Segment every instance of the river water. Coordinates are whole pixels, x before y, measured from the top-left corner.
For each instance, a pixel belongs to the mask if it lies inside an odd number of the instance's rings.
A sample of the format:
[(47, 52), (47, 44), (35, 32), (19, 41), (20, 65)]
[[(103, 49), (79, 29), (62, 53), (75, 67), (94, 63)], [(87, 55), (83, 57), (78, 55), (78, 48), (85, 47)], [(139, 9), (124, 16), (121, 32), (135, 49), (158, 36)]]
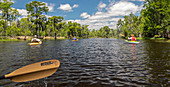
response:
[(18, 42), (0, 42), (0, 76), (11, 72), (23, 66), (44, 60), (51, 59), (60, 59), (61, 64), (57, 72), (50, 76), (45, 78), (33, 81), (27, 82), (23, 82), (17, 83), (7, 79), (0, 80), (0, 86), (5, 86), (28, 87), (104, 87), (127, 86), (134, 86), (143, 87), (147, 86), (157, 87), (161, 86), (166, 87), (170, 86), (170, 43), (163, 43), (145, 40), (141, 40), (139, 44), (130, 44), (126, 43), (123, 39), (105, 39), (99, 38), (101, 39), (80, 39), (79, 41), (65, 40), (49, 40), (43, 41), (42, 45), (30, 46), (26, 44), (29, 43), (24, 41)]

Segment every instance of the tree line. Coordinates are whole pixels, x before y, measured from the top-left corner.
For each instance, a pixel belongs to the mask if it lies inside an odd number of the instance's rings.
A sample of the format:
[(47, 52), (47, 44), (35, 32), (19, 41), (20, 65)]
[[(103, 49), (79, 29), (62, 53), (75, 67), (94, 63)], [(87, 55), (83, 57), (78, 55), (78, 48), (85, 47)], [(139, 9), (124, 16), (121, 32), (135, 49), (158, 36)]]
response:
[(90, 30), (88, 29), (88, 25), (82, 25), (78, 23), (74, 22), (66, 22), (63, 17), (59, 16), (46, 17), (46, 15), (49, 11), (49, 9), (46, 5), (45, 3), (37, 1), (33, 1), (27, 4), (26, 5), (26, 9), (28, 13), (27, 17), (23, 18), (22, 17), (19, 21), (17, 18), (22, 15), (17, 11), (17, 9), (11, 7), (13, 4), (14, 3), (10, 1), (12, 0), (3, 0), (1, 1), (0, 2), (0, 24), (0, 36), (8, 36), (12, 37), (19, 36), (31, 36), (35, 35), (42, 36), (52, 36), (56, 39), (57, 36), (70, 37), (71, 35), (74, 36), (86, 38), (88, 37)]
[(136, 16), (132, 13), (128, 16), (124, 16), (124, 20), (119, 19), (117, 25), (117, 32), (120, 33), (126, 37), (130, 36), (132, 34), (139, 37), (155, 37), (170, 38), (170, 34), (169, 36), (170, 30), (170, 2), (167, 0), (145, 0), (144, 5), (144, 9), (141, 10), (141, 16)]
[(128, 37), (132, 34), (133, 34), (138, 37), (160, 37), (169, 38), (170, 24), (170, 7), (170, 3), (166, 0), (145, 0), (144, 7), (141, 12), (141, 16), (136, 16), (132, 13), (128, 16), (124, 16), (124, 20), (118, 20), (117, 25), (117, 29), (112, 29), (107, 26), (102, 27), (98, 30), (94, 29), (90, 29), (89, 30), (88, 25), (82, 25), (76, 22), (66, 22), (63, 17), (59, 16), (57, 16), (47, 17), (46, 14), (48, 14), (49, 10), (45, 3), (37, 1), (33, 1), (25, 5), (26, 9), (28, 13), (27, 17), (19, 19), (17, 18), (21, 16), (18, 11), (17, 9), (11, 7), (14, 3), (10, 1), (12, 0), (1, 0), (0, 3), (0, 36), (6, 37), (7, 36), (13, 37), (20, 36), (31, 36), (35, 35), (47, 37), (45, 36), (51, 36), (57, 39), (57, 36), (66, 37), (66, 38), (70, 38), (70, 36), (75, 36), (80, 38), (99, 37), (107, 38), (114, 37), (120, 37), (120, 34), (125, 36), (123, 37)]

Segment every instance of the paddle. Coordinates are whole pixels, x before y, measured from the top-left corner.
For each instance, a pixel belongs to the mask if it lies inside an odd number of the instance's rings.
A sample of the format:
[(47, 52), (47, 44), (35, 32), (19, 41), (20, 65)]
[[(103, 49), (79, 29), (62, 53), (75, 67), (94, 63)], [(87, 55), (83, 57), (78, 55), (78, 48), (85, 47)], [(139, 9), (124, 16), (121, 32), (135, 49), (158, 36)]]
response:
[(70, 36), (74, 39), (71, 41), (78, 41), (78, 39), (74, 38), (71, 34)]
[(119, 34), (123, 37), (125, 37), (125, 35), (121, 34)]
[(60, 65), (60, 61), (55, 59), (56, 60), (49, 60), (35, 63), (22, 67), (16, 70), (11, 73), (1, 76), (0, 79), (10, 79), (15, 82), (23, 82), (30, 81), (46, 77), (51, 75), (56, 72)]
[(73, 38), (73, 36), (71, 34), (70, 36)]

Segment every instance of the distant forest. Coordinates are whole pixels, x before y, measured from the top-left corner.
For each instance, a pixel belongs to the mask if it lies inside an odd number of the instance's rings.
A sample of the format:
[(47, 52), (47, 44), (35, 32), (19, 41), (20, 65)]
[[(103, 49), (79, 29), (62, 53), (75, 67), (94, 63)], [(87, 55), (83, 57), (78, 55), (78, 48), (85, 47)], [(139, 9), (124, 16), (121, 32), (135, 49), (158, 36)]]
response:
[(22, 15), (17, 11), (18, 10), (11, 7), (14, 3), (9, 0), (1, 0), (0, 3), (0, 37), (3, 38), (8, 36), (12, 37), (21, 36), (32, 36), (36, 34), (36, 35), (46, 37), (46, 36), (57, 37), (59, 37), (57, 36), (69, 38), (71, 36), (69, 35), (75, 36), (81, 38), (100, 37), (104, 38), (117, 37), (128, 37), (132, 34), (133, 34), (137, 37), (153, 37), (166, 38), (170, 38), (169, 31), (170, 33), (170, 1), (168, 0), (145, 0), (144, 5), (144, 9), (141, 10), (141, 14), (140, 16), (136, 16), (132, 13), (128, 16), (124, 16), (124, 20), (118, 20), (117, 25), (117, 29), (112, 29), (107, 26), (102, 27), (99, 29), (90, 29), (89, 30), (88, 25), (82, 25), (78, 23), (74, 22), (68, 22), (64, 21), (64, 17), (58, 16), (47, 17), (43, 14), (48, 14), (49, 10), (49, 9), (45, 4), (45, 3), (37, 1), (33, 1), (25, 5), (29, 15), (28, 14), (26, 18), (17, 19)]

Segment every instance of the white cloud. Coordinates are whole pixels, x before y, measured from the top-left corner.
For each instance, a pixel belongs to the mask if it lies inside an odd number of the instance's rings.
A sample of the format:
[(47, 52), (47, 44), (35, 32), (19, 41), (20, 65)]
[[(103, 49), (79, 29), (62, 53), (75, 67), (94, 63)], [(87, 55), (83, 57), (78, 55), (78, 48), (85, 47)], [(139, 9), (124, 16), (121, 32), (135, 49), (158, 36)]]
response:
[(42, 2), (45, 3), (48, 8), (49, 8), (49, 12), (53, 12), (54, 10), (54, 8), (55, 4), (51, 3)]
[[(12, 2), (15, 3), (17, 1), (12, 0), (10, 1)], [(0, 0), (1, 2), (5, 2), (2, 0)], [(8, 1), (9, 1), (11, 0), (7, 0)]]
[(83, 12), (80, 16), (80, 17), (85, 18), (91, 17), (90, 16), (87, 12)]
[(107, 9), (109, 14), (114, 14), (116, 16), (121, 16), (127, 13), (129, 14), (129, 13), (133, 12), (133, 13), (137, 12), (139, 8), (138, 5), (133, 4), (135, 3), (127, 2), (120, 2), (116, 3), (116, 4), (112, 6)]
[(75, 4), (74, 3), (73, 8), (76, 8), (80, 6), (76, 4)]
[(60, 4), (60, 7), (58, 9), (66, 11), (72, 11), (72, 6), (71, 8), (70, 4)]
[(146, 1), (144, 0), (130, 0), (133, 1)]
[[(112, 1), (114, 2), (110, 2), (110, 3), (107, 7), (107, 5), (102, 7), (102, 6), (101, 4), (101, 9), (102, 8), (107, 10), (104, 12), (100, 11), (100, 10), (94, 14), (92, 15), (87, 14), (87, 12), (84, 12), (79, 16), (86, 19), (84, 20), (72, 20), (73, 22), (77, 22), (81, 24), (88, 25), (89, 25), (89, 28), (92, 29), (99, 29), (104, 26), (109, 26), (111, 28), (115, 29), (116, 27), (117, 22), (120, 18), (121, 19), (123, 20), (123, 16), (128, 15), (132, 12), (134, 14), (140, 11), (142, 7), (142, 5), (140, 6), (133, 4), (135, 3), (124, 1), (120, 1), (115, 3), (114, 0)], [(99, 8), (100, 7), (99, 5), (103, 2), (100, 2), (97, 8)]]
[[(55, 4), (50, 3), (50, 5), (47, 4), (49, 3), (44, 2), (49, 9), (49, 12), (52, 12), (55, 5)], [(27, 10), (23, 9), (17, 9), (22, 16), (27, 16), (28, 14), (27, 15)]]
[[(27, 11), (28, 10), (22, 9), (17, 9), (22, 16), (23, 17), (18, 17), (19, 19), (23, 18), (27, 18), (27, 14), (28, 16)], [(53, 16), (45, 15), (47, 18), (48, 18)]]
[(106, 4), (102, 2), (101, 1), (98, 5), (98, 10), (100, 11), (107, 6), (106, 5)]
[(48, 7), (49, 8), (49, 12), (53, 12), (54, 10), (54, 8), (55, 4), (51, 3), (50, 4)]
[(67, 12), (74, 11), (71, 9), (79, 7), (79, 5), (75, 4), (71, 7), (70, 4), (60, 4), (60, 7), (57, 8), (64, 11), (69, 11)]
[(103, 12), (96, 12), (95, 15), (99, 15), (103, 14)]
[(27, 10), (23, 9), (17, 9), (19, 13), (23, 16), (27, 16), (28, 14), (27, 15)]
[(11, 2), (15, 3), (17, 1), (11, 0)]

